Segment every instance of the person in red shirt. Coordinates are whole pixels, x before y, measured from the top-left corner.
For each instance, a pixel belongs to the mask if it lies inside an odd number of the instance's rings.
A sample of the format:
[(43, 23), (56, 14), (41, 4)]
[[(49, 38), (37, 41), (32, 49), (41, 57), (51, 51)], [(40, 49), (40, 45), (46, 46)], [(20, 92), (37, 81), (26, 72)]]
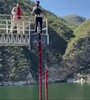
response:
[(16, 12), (18, 21), (19, 20), (21, 20), (22, 14), (22, 10), (19, 2), (17, 5), (17, 11)]
[(11, 14), (12, 14), (11, 21), (11, 25), (10, 32), (13, 33), (13, 30), (16, 25), (17, 28), (17, 33), (20, 34), (20, 30), (21, 24), (20, 26), (21, 22), (22, 16), (23, 15), (22, 10), (19, 2), (17, 5), (17, 6), (12, 9)]

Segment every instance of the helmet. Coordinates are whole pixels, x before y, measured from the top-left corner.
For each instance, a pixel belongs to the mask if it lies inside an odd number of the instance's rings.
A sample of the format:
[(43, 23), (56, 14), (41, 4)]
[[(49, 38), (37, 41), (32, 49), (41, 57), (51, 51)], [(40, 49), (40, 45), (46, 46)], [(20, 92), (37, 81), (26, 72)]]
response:
[(37, 0), (36, 3), (39, 4), (40, 4), (40, 1)]

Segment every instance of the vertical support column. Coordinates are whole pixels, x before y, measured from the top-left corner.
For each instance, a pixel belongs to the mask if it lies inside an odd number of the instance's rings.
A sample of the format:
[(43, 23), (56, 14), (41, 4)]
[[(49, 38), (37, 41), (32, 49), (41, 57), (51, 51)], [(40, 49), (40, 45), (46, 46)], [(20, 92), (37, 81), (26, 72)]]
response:
[(31, 31), (31, 23), (29, 19), (29, 45), (30, 43), (30, 37), (31, 33), (30, 35)]
[(45, 69), (45, 100), (48, 100), (48, 69), (46, 64)]
[(25, 32), (25, 22), (23, 20), (23, 35)]
[(48, 46), (49, 44), (49, 40), (48, 29), (48, 20), (46, 18), (46, 29), (47, 41)]
[(46, 18), (46, 35), (48, 35), (48, 20)]
[(29, 19), (29, 28), (28, 32), (29, 30), (28, 39), (29, 49), (29, 51), (31, 46), (30, 43), (31, 39), (30, 41), (31, 35), (31, 21)]
[(42, 100), (42, 47), (41, 38), (41, 34), (39, 32), (39, 100)]
[(8, 20), (6, 20), (6, 33), (8, 33)]

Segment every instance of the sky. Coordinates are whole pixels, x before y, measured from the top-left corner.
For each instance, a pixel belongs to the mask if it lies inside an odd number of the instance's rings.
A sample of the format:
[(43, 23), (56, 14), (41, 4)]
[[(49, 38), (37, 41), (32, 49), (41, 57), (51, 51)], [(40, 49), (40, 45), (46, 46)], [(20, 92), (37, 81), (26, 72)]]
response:
[[(63, 16), (72, 15), (78, 15), (84, 17), (86, 17), (88, 20), (90, 17), (90, 0), (38, 0), (41, 2), (41, 6), (47, 10), (51, 11), (52, 12), (58, 16), (63, 17)], [(36, 0), (31, 0), (34, 1)]]

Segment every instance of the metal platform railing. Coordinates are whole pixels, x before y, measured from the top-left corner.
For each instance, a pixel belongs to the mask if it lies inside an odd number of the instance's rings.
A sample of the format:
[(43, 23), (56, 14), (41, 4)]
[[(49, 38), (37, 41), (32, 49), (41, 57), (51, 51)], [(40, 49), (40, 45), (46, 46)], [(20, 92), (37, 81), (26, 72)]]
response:
[[(18, 22), (13, 29), (12, 33), (10, 30), (12, 26), (12, 20), (10, 19), (10, 15), (0, 15), (0, 46), (26, 46), (30, 45), (30, 43), (31, 35), (35, 33), (34, 30), (34, 28), (35, 24), (33, 19), (32, 21), (32, 17), (30, 20), (30, 16), (22, 16), (22, 17), (21, 21)], [(48, 35), (48, 26), (47, 19), (45, 19), (43, 23), (43, 35)], [(20, 32), (18, 34), (18, 27), (19, 29)]]

